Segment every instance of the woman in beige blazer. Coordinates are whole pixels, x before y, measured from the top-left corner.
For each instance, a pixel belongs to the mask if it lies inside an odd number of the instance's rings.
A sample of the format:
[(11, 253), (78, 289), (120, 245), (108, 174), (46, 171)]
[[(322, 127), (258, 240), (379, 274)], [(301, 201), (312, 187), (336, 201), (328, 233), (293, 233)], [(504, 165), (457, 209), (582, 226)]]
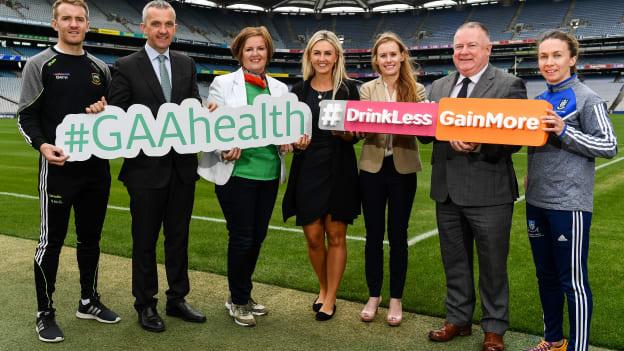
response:
[[(388, 210), (387, 226), (390, 249), (390, 299), (387, 321), (390, 326), (400, 325), (402, 318), (402, 308), (401, 303), (407, 268), (407, 227), (416, 190), (416, 173), (422, 169), (415, 136), (380, 134), (367, 134), (364, 143), (359, 163), (360, 175), (361, 198), (366, 230), (365, 267), (370, 298), (361, 313), (362, 321), (369, 322), (374, 319), (381, 299), (381, 290), (383, 279), (383, 252), (384, 226), (387, 202)], [(381, 77), (362, 85), (360, 93), (361, 100), (378, 101), (420, 102), (425, 99), (425, 90), (423, 85), (416, 82), (407, 47), (395, 33), (387, 32), (379, 35), (372, 50), (372, 67)]]

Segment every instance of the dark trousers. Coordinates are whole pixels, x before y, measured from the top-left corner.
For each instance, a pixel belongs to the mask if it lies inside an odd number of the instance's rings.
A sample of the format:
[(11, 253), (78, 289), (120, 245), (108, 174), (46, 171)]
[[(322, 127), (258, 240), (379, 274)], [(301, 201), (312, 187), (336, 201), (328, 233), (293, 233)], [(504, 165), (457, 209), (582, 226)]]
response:
[(507, 330), (509, 323), (508, 309), (509, 301), (509, 288), (507, 270), (507, 262), (513, 207), (513, 203), (493, 206), (470, 207), (457, 205), (450, 200), (436, 203), (436, 214), (439, 233), (441, 254), (446, 276), (447, 294), (445, 303), (447, 312), (446, 317), (448, 322), (458, 325), (466, 325), (471, 323), (476, 301), (474, 286), (473, 259), (473, 248), (476, 242), (479, 267), (479, 287), (482, 309), (482, 329), (486, 332), (492, 332), (502, 335)]
[(223, 186), (215, 185), (215, 191), (227, 223), (227, 229), (229, 233), (227, 270), (229, 287), (233, 303), (241, 305), (247, 304), (251, 296), (252, 284), (252, 276), (256, 266), (262, 244), (267, 234), (269, 223), (276, 199), (279, 182), (278, 179), (268, 181), (248, 179), (234, 176)]
[(85, 299), (97, 296), (97, 275), (100, 250), (99, 243), (108, 201), (111, 180), (108, 172), (94, 177), (71, 174), (61, 167), (50, 166), (45, 159), (41, 158), (39, 181), (40, 213), (41, 217), (39, 242), (37, 246), (34, 261), (34, 269), (38, 311), (51, 310), (53, 306), (52, 296), (54, 292), (60, 252), (67, 233), (71, 208), (74, 210), (77, 239), (77, 260), (80, 273), (81, 297)]
[(163, 188), (152, 189), (128, 187), (128, 192), (130, 196), (130, 207), (132, 218), (132, 236), (133, 240), (132, 263), (132, 292), (135, 298), (135, 308), (140, 309), (146, 306), (156, 304), (156, 297), (158, 290), (158, 280), (156, 260), (156, 245), (161, 227), (163, 227), (166, 276), (169, 288), (166, 292), (168, 301), (184, 299), (190, 289), (188, 275), (188, 247), (189, 227), (194, 201), (195, 183), (182, 183), (177, 173), (173, 171), (168, 185)]
[(587, 350), (592, 310), (592, 294), (588, 279), (587, 264), (589, 244), (589, 234), (592, 216), (592, 212), (549, 210), (526, 204), (526, 210), (528, 233), (537, 275), (541, 302), (543, 310), (545, 340), (553, 342), (563, 339), (563, 319), (564, 297), (567, 298), (570, 333), (569, 338), (568, 350)]
[(407, 231), (413, 202), (417, 185), (416, 173), (401, 174), (396, 171), (392, 155), (384, 158), (382, 169), (378, 173), (360, 172), (360, 191), (366, 231), (365, 258), (365, 265), (366, 277), (369, 290), (369, 296), (376, 297), (380, 296), (383, 281), (384, 261), (383, 241), (385, 232), (386, 203), (388, 210), (388, 216), (387, 223), (390, 248), (390, 297), (395, 298), (402, 298), (405, 283), (408, 259), (407, 240)]

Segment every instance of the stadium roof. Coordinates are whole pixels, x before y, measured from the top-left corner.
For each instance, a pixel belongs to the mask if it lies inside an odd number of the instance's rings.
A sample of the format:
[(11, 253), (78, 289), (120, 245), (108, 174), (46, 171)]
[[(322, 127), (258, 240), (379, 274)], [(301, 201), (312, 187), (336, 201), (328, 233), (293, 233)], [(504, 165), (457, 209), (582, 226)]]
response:
[(259, 11), (300, 12), (357, 12), (405, 10), (434, 7), (447, 7), (479, 3), (510, 3), (515, 0), (439, 0), (435, 1), (427, 0), (177, 0), (178, 2), (191, 3), (213, 7), (254, 10)]

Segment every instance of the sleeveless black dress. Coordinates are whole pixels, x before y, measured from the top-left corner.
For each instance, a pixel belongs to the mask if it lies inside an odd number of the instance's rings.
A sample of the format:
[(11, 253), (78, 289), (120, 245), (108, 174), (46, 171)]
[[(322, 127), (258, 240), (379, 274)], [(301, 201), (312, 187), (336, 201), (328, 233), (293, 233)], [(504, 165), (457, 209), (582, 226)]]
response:
[[(290, 217), (296, 214), (296, 225), (308, 225), (326, 214), (331, 214), (332, 219), (349, 224), (360, 214), (360, 200), (359, 196), (357, 163), (353, 145), (357, 140), (347, 142), (325, 130), (318, 129), (319, 109), (319, 93), (310, 87), (309, 80), (293, 86), (292, 92), (298, 96), (299, 100), (306, 103), (310, 108), (313, 116), (312, 139), (307, 149), (294, 155), (289, 174), (289, 179), (282, 206), (284, 222)], [(355, 82), (350, 80), (345, 82), (336, 95), (336, 100), (359, 100), (359, 94)], [(322, 93), (322, 99), (332, 99), (332, 92)]]

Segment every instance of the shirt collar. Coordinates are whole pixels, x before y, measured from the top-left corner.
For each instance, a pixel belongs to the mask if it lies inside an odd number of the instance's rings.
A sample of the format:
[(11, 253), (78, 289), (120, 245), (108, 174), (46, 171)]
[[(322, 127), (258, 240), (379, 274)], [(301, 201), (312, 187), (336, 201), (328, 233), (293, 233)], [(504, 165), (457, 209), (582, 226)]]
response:
[(392, 95), (390, 97), (388, 86), (388, 85), (382, 78), (382, 82), (385, 90), (386, 98), (387, 98), (393, 102), (396, 102), (397, 94), (396, 88), (395, 90), (394, 90)]
[[(151, 61), (155, 60), (161, 54), (150, 46), (147, 42), (145, 45), (145, 50), (150, 60)], [(169, 52), (170, 54), (169, 47), (162, 55), (166, 56), (169, 61), (170, 59)]]
[[(484, 73), (487, 68), (488, 68), (489, 64), (487, 64), (477, 73), (469, 78), (473, 84), (475, 84), (479, 81), (481, 77)], [(456, 87), (458, 85), (461, 85), (464, 78), (466, 78), (467, 77), (459, 73), (459, 77), (456, 83)]]

